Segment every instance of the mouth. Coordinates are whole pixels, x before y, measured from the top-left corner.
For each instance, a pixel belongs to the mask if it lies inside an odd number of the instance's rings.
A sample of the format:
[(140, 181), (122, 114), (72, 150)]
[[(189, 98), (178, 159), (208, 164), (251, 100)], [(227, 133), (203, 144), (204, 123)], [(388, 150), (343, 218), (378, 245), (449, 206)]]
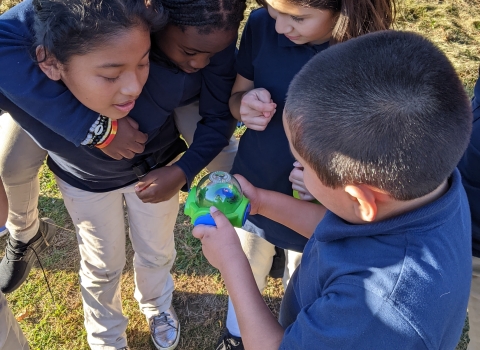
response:
[(285, 34), (285, 35), (288, 39), (292, 41), (299, 40), (300, 38), (300, 36), (290, 36)]
[(134, 108), (135, 104), (135, 100), (131, 100), (120, 104), (114, 104), (115, 108), (123, 112), (128, 112)]

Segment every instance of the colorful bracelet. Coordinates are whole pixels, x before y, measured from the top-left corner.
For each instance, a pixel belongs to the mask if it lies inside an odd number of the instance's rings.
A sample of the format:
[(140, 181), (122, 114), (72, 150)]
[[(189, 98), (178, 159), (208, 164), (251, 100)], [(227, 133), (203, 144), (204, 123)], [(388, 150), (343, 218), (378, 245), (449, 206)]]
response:
[(86, 137), (81, 143), (81, 145), (91, 146), (91, 147), (95, 146), (102, 137), (106, 134), (109, 135), (106, 131), (109, 119), (110, 118), (104, 117), (106, 116), (99, 115), (96, 121), (92, 124)]
[(116, 120), (112, 120), (111, 123), (111, 128), (109, 136), (106, 139), (103, 143), (96, 144), (95, 147), (101, 149), (106, 147), (112, 142), (115, 137), (117, 133), (118, 125), (118, 121)]

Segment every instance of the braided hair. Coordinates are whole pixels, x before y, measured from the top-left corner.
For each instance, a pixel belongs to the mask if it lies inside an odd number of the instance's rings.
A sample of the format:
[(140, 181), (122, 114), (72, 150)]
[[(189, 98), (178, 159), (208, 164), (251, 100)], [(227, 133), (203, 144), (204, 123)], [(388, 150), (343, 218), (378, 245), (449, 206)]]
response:
[(182, 29), (189, 26), (197, 27), (199, 34), (208, 34), (215, 30), (229, 31), (230, 30), (237, 30), (241, 21), (243, 20), (246, 4), (246, 0), (163, 0), (162, 4), (168, 15), (169, 19), (169, 23), (178, 26)]

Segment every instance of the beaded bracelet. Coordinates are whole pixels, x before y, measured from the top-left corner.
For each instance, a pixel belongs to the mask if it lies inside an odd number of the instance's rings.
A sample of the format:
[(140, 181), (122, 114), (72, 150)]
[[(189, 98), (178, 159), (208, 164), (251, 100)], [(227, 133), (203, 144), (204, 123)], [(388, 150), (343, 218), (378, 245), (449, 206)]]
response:
[(90, 142), (87, 146), (91, 148), (93, 148), (96, 144), (100, 143), (100, 141), (104, 136), (108, 136), (109, 130), (108, 131), (109, 118), (104, 117), (100, 122), (95, 128), (94, 131), (94, 135)]
[(117, 134), (118, 122), (117, 120), (112, 120), (111, 123), (111, 130), (109, 135), (103, 143), (97, 144), (96, 145), (97, 148), (101, 149), (106, 147), (112, 142), (116, 135)]
[(108, 124), (109, 118), (105, 117), (106, 116), (99, 115), (96, 121), (92, 124), (86, 137), (81, 143), (81, 145), (90, 145), (94, 146), (103, 136), (106, 132), (106, 128)]

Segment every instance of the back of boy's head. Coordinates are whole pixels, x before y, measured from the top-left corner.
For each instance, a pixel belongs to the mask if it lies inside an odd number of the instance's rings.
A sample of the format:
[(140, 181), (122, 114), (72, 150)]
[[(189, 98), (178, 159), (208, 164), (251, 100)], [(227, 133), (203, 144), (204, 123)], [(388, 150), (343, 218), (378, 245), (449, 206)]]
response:
[(53, 55), (62, 63), (67, 63), (70, 57), (74, 55), (83, 55), (106, 43), (112, 38), (124, 31), (134, 27), (142, 27), (148, 30), (157, 30), (165, 25), (167, 18), (158, 0), (152, 0), (148, 9), (144, 1), (132, 0), (32, 0), (35, 11), (35, 22), (34, 27), (36, 35), (35, 46), (42, 46), (49, 54)]
[(332, 47), (313, 58), (298, 74), (290, 85), (284, 113), (286, 124), (289, 129), (293, 146), (298, 153), (315, 171), (322, 183), (328, 187), (335, 188), (351, 184), (367, 184), (386, 192), (397, 200), (409, 200), (421, 197), (433, 191), (451, 174), (464, 152), (469, 141), (472, 120), (470, 104), (462, 84), (445, 55), (430, 42), (418, 35), (406, 32), (384, 31), (363, 36)]

